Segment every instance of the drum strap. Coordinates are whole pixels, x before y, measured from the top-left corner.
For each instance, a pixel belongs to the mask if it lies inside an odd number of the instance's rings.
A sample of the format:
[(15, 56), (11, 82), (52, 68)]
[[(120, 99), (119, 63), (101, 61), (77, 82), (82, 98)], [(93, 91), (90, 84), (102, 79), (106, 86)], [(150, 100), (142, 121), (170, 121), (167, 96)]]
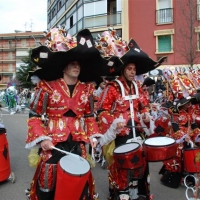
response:
[(135, 88), (135, 93), (136, 93), (135, 95), (131, 95), (125, 96), (125, 93), (123, 84), (121, 83), (122, 82), (116, 79), (115, 81), (119, 84), (121, 90), (122, 96), (122, 98), (126, 99), (124, 100), (129, 100), (130, 110), (131, 120), (132, 124), (133, 138), (136, 138), (135, 126), (134, 115), (134, 110), (133, 101), (134, 99), (138, 99), (139, 98), (139, 94), (137, 85), (133, 80), (132, 82)]

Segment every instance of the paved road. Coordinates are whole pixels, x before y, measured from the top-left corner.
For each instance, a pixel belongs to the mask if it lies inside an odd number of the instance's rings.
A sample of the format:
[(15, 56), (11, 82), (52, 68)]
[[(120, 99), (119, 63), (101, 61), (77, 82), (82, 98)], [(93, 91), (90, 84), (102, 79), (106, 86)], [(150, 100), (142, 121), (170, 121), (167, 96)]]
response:
[[(35, 169), (30, 167), (29, 166), (27, 158), (29, 151), (24, 148), (25, 144), (26, 135), (27, 129), (26, 121), (28, 117), (28, 113), (22, 114), (23, 113), (11, 115), (4, 111), (3, 120), (7, 130), (7, 136), (9, 144), (10, 153), (11, 169), (15, 173), (16, 177), (16, 181), (14, 184), (9, 181), (3, 182), (0, 183), (0, 200), (25, 200), (24, 190), (29, 186), (29, 183), (33, 175)], [(155, 162), (157, 163), (150, 163), (151, 188), (151, 191), (154, 195), (155, 200), (186, 200), (185, 193), (185, 188), (181, 186), (177, 189), (168, 188), (162, 185), (159, 180), (161, 175), (157, 175), (162, 163)], [(106, 200), (108, 195), (107, 171), (102, 169), (99, 163), (97, 163), (95, 168), (92, 169), (96, 182), (96, 190), (100, 195), (99, 200)]]

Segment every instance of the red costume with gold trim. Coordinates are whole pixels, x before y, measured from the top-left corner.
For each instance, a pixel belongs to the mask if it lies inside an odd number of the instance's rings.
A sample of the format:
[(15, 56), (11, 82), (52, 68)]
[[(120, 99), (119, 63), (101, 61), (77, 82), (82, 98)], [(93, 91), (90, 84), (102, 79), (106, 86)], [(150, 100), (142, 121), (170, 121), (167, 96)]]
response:
[[(90, 83), (83, 83), (78, 81), (73, 90), (72, 96), (70, 96), (70, 92), (69, 88), (65, 82), (63, 78), (57, 79), (59, 80), (48, 82), (42, 81), (38, 84), (34, 99), (30, 106), (30, 114), (31, 116), (28, 121), (28, 135), (26, 141), (26, 148), (32, 148), (38, 145), (42, 141), (46, 139), (50, 139), (55, 147), (58, 144), (68, 140), (69, 136), (71, 135), (73, 141), (80, 142), (80, 146), (82, 157), (86, 158), (86, 150), (83, 143), (89, 143), (89, 138), (92, 134), (99, 133), (98, 125), (95, 118), (93, 114), (93, 107), (90, 100), (92, 96), (94, 89), (94, 85)], [(40, 154), (43, 163), (50, 159), (52, 155), (52, 150), (46, 151), (41, 150)], [(94, 192), (94, 183), (92, 182), (90, 177), (90, 184), (91, 192)], [(75, 116), (64, 116), (68, 111), (72, 111)], [(54, 178), (52, 174), (49, 174), (49, 183), (51, 183)], [(44, 180), (40, 177), (41, 185)], [(37, 197), (32, 197), (31, 199), (37, 200)], [(44, 168), (39, 171), (43, 172)], [(42, 165), (45, 167), (45, 164)]]
[[(98, 103), (98, 107), (101, 111), (98, 116), (99, 124), (99, 128), (102, 134), (106, 132), (109, 128), (113, 121), (121, 116), (124, 120), (125, 118), (125, 123), (128, 123), (131, 119), (130, 109), (130, 105), (129, 100), (125, 100), (122, 96), (120, 87), (117, 82), (113, 81), (108, 84), (106, 88), (109, 89), (103, 91), (100, 98)], [(124, 190), (128, 185), (127, 174), (127, 170), (117, 169), (115, 162), (111, 158), (112, 162), (108, 167), (110, 173), (109, 178), (110, 185), (114, 185), (120, 190)], [(139, 93), (139, 97), (133, 100), (133, 105), (134, 117), (135, 125), (140, 126), (140, 120), (138, 115), (139, 111), (141, 113), (148, 112), (149, 108), (148, 109), (149, 100), (148, 96), (145, 96), (142, 89), (137, 82)], [(131, 137), (133, 136), (129, 136), (130, 128), (123, 128), (119, 134), (118, 133), (116, 139)], [(125, 80), (122, 77), (116, 78), (123, 84), (124, 90), (126, 96), (130, 95), (130, 89)], [(132, 83), (131, 94), (135, 94), (135, 89)], [(144, 137), (144, 131), (140, 128), (137, 130), (141, 131)], [(140, 173), (136, 169), (134, 173)], [(147, 167), (145, 163), (144, 169)], [(115, 139), (115, 144), (117, 143)], [(127, 142), (122, 142), (123, 144)]]

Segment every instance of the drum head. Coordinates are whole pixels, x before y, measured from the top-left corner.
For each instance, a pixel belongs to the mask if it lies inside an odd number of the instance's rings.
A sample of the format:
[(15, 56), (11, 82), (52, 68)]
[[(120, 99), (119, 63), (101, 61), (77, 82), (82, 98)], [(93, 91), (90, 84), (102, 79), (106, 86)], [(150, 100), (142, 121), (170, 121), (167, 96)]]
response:
[(152, 146), (165, 146), (170, 145), (176, 142), (175, 141), (173, 138), (165, 137), (154, 137), (152, 138), (146, 139), (144, 143), (147, 145)]
[(60, 160), (60, 165), (63, 170), (68, 173), (73, 175), (78, 176), (86, 174), (90, 169), (90, 165), (89, 165), (88, 161), (81, 157), (77, 157), (72, 155), (67, 155), (63, 157)]
[(126, 153), (132, 151), (136, 149), (140, 146), (140, 144), (135, 142), (131, 142), (133, 143), (128, 143), (120, 146), (114, 149), (114, 153), (118, 154), (122, 153)]

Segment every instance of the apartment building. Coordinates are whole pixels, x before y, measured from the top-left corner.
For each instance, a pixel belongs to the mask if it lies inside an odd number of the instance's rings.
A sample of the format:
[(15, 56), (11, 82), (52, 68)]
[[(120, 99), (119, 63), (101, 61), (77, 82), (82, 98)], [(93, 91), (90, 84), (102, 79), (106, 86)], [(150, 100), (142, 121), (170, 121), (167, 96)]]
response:
[(47, 25), (48, 29), (59, 25), (65, 25), (70, 34), (74, 35), (83, 28), (89, 28), (94, 37), (99, 33), (107, 29), (107, 27), (112, 26), (115, 28), (120, 36), (127, 41), (131, 38), (135, 39), (138, 44), (152, 59), (157, 60), (162, 56), (167, 55), (167, 61), (164, 66), (175, 65), (188, 66), (192, 64), (196, 65), (200, 64), (199, 56), (200, 46), (199, 34), (200, 32), (200, 15), (199, 8), (200, 0), (47, 0), (48, 8), (47, 12), (48, 18)]
[(21, 59), (29, 55), (28, 53), (30, 49), (34, 48), (39, 45), (39, 43), (43, 44), (46, 39), (43, 35), (43, 32), (35, 32), (27, 31), (23, 32), (21, 31), (15, 30), (15, 33), (10, 33), (0, 34), (0, 78), (1, 76), (0, 85), (0, 90), (6, 88), (8, 82), (12, 79), (16, 72), (17, 67), (19, 67), (21, 63), (22, 65), (22, 61)]
[(82, 29), (89, 28), (95, 38), (98, 34), (105, 30), (110, 26), (113, 26), (119, 35), (127, 35), (128, 31), (127, 27), (129, 21), (124, 18), (123, 13), (127, 14), (126, 10), (129, 8), (127, 6), (129, 1), (125, 0), (48, 0), (47, 20), (47, 28), (49, 29), (58, 25), (64, 25), (70, 34), (74, 35)]

